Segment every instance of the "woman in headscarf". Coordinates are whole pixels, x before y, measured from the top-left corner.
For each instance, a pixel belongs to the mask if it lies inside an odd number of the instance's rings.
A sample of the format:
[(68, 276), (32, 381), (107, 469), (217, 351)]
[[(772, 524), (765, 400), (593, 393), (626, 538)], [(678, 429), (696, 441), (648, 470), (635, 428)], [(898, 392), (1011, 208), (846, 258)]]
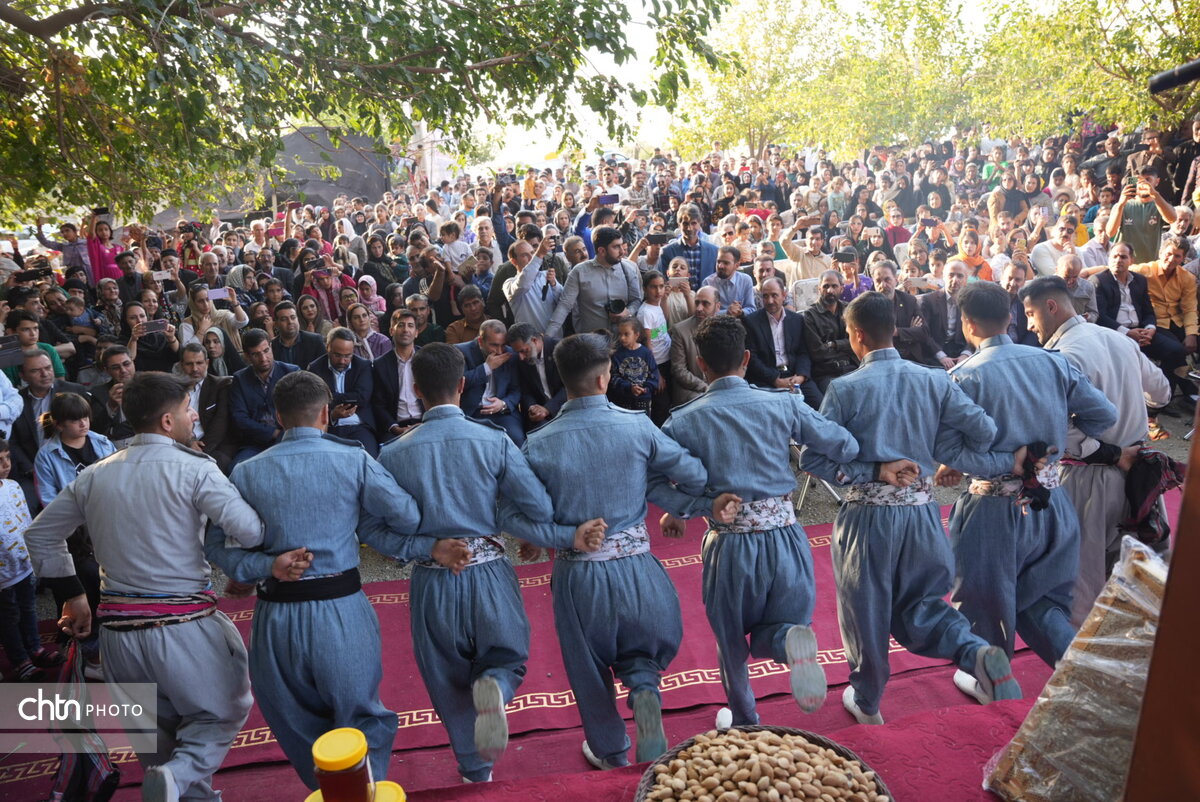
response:
[(236, 293), (240, 306), (247, 307), (254, 303), (261, 302), (265, 299), (263, 292), (258, 286), (257, 279), (252, 267), (245, 265), (239, 265), (231, 269), (226, 277), (226, 286)]
[(310, 270), (304, 275), (302, 295), (312, 296), (317, 302), (326, 319), (331, 321), (338, 320), (341, 314), (340, 291), (342, 287), (355, 288), (355, 282), (343, 273), (340, 266), (333, 262), (332, 258), (327, 256), (323, 265)]
[(371, 236), (367, 243), (368, 259), (363, 267), (363, 274), (372, 279), (376, 286), (389, 284), (403, 281), (395, 260), (387, 252), (386, 244), (381, 236)]
[(362, 304), (366, 306), (375, 314), (382, 314), (386, 308), (386, 302), (384, 298), (378, 294), (376, 279), (369, 275), (363, 275), (358, 278), (357, 283), (359, 294), (359, 299)]
[(200, 334), (217, 325), (223, 330), (232, 349), (240, 353), (241, 348), (240, 329), (245, 327), (250, 321), (246, 311), (236, 299), (236, 292), (229, 300), (233, 310), (216, 309), (208, 298), (209, 290), (208, 286), (195, 281), (188, 290), (189, 314), (182, 322), (179, 340), (181, 345), (200, 341)]
[(387, 354), (394, 347), (390, 338), (372, 328), (372, 321), (378, 320), (374, 313), (361, 303), (354, 303), (347, 309), (346, 314), (347, 327), (352, 331), (355, 337), (354, 354), (372, 361)]
[(894, 200), (902, 211), (906, 224), (915, 223), (917, 206), (920, 205), (920, 200), (911, 185), (911, 178), (906, 174), (900, 174), (896, 180), (896, 193)]
[(229, 344), (225, 333), (219, 326), (211, 326), (203, 335), (200, 341), (208, 353), (209, 359), (209, 375), (220, 377), (229, 376), (246, 366), (244, 361)]

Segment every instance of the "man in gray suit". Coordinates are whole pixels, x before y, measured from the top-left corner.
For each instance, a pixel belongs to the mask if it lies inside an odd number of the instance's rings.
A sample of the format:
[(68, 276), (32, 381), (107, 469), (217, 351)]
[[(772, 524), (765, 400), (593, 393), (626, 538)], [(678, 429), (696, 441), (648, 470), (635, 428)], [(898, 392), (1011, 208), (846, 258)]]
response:
[(695, 341), (695, 335), (700, 322), (718, 312), (718, 298), (715, 288), (706, 285), (696, 292), (694, 302), (694, 315), (680, 322), (670, 329), (671, 345), (670, 361), (671, 369), (671, 406), (677, 406), (695, 398), (707, 391), (707, 385), (697, 361), (698, 351)]

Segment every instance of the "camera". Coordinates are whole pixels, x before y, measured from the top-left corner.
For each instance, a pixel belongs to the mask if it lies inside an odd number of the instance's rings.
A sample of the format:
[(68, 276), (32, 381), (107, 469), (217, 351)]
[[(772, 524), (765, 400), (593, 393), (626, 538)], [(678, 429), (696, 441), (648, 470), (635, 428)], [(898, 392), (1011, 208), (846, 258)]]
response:
[(604, 309), (608, 314), (617, 315), (623, 314), (627, 307), (627, 303), (625, 300), (617, 299), (611, 299), (604, 304)]

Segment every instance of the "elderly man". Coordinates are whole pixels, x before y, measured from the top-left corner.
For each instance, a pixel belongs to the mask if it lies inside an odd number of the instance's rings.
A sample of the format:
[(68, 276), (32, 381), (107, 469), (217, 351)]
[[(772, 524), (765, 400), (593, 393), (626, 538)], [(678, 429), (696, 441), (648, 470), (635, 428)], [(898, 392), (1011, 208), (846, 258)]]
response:
[(803, 312), (805, 325), (804, 332), (807, 348), (813, 363), (813, 379), (822, 395), (833, 379), (851, 372), (857, 367), (858, 362), (851, 348), (844, 320), (845, 303), (841, 299), (843, 288), (842, 275), (835, 270), (828, 270), (820, 275), (820, 298)]
[(738, 269), (741, 257), (739, 250), (731, 246), (720, 246), (716, 264), (716, 272), (703, 280), (702, 286), (715, 288), (718, 296), (719, 314), (726, 314), (740, 318), (745, 314), (752, 313), (756, 309), (753, 279)]
[(702, 287), (696, 294), (694, 300), (694, 315), (681, 321), (670, 328), (671, 346), (670, 366), (671, 372), (671, 402), (674, 407), (687, 402), (706, 392), (707, 384), (698, 363), (698, 352), (695, 342), (695, 335), (701, 321), (716, 314), (717, 304), (717, 293), (713, 287)]
[(1075, 250), (1074, 242), (1076, 229), (1075, 225), (1064, 218), (1057, 223), (1048, 239), (1035, 245), (1030, 252), (1030, 256), (1034, 269), (1038, 275), (1045, 276), (1054, 275), (1060, 259), (1066, 254), (1074, 254)]
[(763, 301), (763, 308), (745, 316), (742, 322), (746, 332), (746, 346), (750, 356), (745, 371), (745, 379), (755, 386), (786, 389), (802, 393), (806, 402), (814, 409), (819, 407), (821, 395), (812, 379), (812, 363), (808, 353), (804, 333), (804, 318), (801, 314), (784, 308), (786, 291), (782, 279), (768, 278), (762, 284), (760, 291)]
[(1059, 258), (1056, 268), (1056, 275), (1064, 280), (1071, 294), (1073, 304), (1077, 314), (1081, 315), (1090, 323), (1097, 323), (1099, 316), (1095, 286), (1089, 281), (1085, 279), (1081, 280), (1081, 273), (1084, 266), (1078, 254), (1066, 254)]
[(460, 405), (466, 415), (475, 420), (488, 421), (503, 429), (518, 447), (525, 441), (524, 428), (519, 414), (520, 392), (520, 381), (513, 350), (506, 345), (507, 327), (499, 320), (487, 320), (480, 326), (478, 338), (456, 346), (462, 353), (466, 363), (465, 375), (466, 385), (461, 394)]
[(968, 278), (968, 266), (961, 260), (955, 259), (947, 262), (944, 271), (947, 289), (934, 291), (921, 296), (920, 301), (926, 329), (937, 348), (936, 358), (947, 370), (970, 356), (971, 350), (962, 333), (961, 315), (956, 299), (959, 292), (966, 286)]
[(1085, 269), (1095, 267), (1104, 267), (1108, 262), (1108, 253), (1111, 242), (1107, 232), (1107, 223), (1110, 213), (1107, 209), (1103, 209), (1095, 216), (1093, 228), (1094, 233), (1091, 239), (1083, 246), (1077, 249), (1077, 253), (1083, 263)]
[(551, 355), (559, 340), (544, 338), (531, 324), (516, 324), (507, 331), (507, 343), (519, 357), (518, 371), (521, 385), (521, 408), (527, 431), (531, 431), (554, 417), (566, 400), (566, 392)]
[(874, 263), (871, 269), (871, 277), (874, 283), (874, 289), (892, 300), (895, 308), (897, 330), (894, 344), (903, 359), (932, 366), (938, 365), (935, 355), (937, 348), (924, 326), (919, 303), (916, 297), (898, 288), (898, 273), (896, 264), (888, 259)]
[(563, 324), (570, 314), (576, 332), (587, 332), (607, 329), (614, 333), (620, 321), (635, 316), (643, 298), (640, 274), (636, 266), (622, 258), (624, 246), (620, 231), (610, 226), (599, 226), (591, 232), (596, 254), (594, 259), (576, 265), (568, 275), (562, 295), (546, 327), (545, 334), (552, 337), (561, 334)]
[(510, 246), (508, 256), (517, 271), (516, 275), (505, 280), (504, 294), (516, 324), (529, 324), (540, 332), (547, 326), (563, 292), (563, 286), (559, 281), (557, 273), (553, 268), (543, 269), (543, 260), (551, 253), (552, 241), (548, 236), (536, 248), (527, 241), (517, 241)]
[[(1069, 431), (1060, 471), (1062, 482), (1076, 509), (1081, 529), (1079, 571), (1072, 593), (1072, 623), (1078, 626), (1090, 611), (1119, 554), (1120, 534), (1117, 526), (1127, 512), (1126, 474), (1147, 435), (1146, 406), (1164, 406), (1170, 399), (1170, 387), (1163, 375), (1138, 348), (1135, 340), (1107, 328), (1091, 324), (1076, 315), (1064, 282), (1056, 277), (1037, 279), (1024, 287), (1021, 296), (1030, 325), (1046, 348), (1059, 351), (1113, 403), (1118, 412), (1117, 421), (1097, 438), (1088, 437), (1074, 427)], [(1114, 246), (1127, 255), (1128, 247), (1120, 243)]]

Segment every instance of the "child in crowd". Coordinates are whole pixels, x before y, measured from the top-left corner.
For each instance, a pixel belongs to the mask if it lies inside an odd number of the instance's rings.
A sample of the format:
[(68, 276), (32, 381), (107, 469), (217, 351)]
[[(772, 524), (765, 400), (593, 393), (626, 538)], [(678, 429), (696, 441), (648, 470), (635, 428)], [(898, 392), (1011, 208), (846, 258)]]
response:
[(441, 224), (439, 228), (442, 256), (447, 262), (449, 267), (454, 270), (471, 256), (471, 247), (462, 241), (462, 230), (458, 223), (451, 220)]
[(669, 363), (671, 344), (671, 338), (668, 332), (668, 324), (662, 304), (666, 291), (666, 283), (664, 277), (656, 270), (651, 270), (642, 275), (644, 301), (637, 313), (637, 318), (647, 332), (648, 345), (653, 355), (658, 377), (652, 403), (651, 416), (656, 425), (662, 426), (669, 414), (669, 389), (666, 383), (671, 372)]
[(36, 582), (24, 539), (24, 533), (31, 521), (23, 492), (16, 481), (8, 479), (11, 467), (10, 447), (7, 440), (0, 439), (0, 644), (14, 670), (14, 678), (20, 681), (38, 681), (45, 678), (41, 669), (63, 663), (62, 654), (41, 645), (37, 629), (36, 600)]
[(612, 355), (612, 370), (608, 393), (610, 400), (624, 408), (649, 413), (653, 398), (659, 387), (660, 379), (656, 361), (652, 352), (646, 345), (646, 331), (638, 318), (630, 318), (620, 322), (618, 329), (618, 347)]

